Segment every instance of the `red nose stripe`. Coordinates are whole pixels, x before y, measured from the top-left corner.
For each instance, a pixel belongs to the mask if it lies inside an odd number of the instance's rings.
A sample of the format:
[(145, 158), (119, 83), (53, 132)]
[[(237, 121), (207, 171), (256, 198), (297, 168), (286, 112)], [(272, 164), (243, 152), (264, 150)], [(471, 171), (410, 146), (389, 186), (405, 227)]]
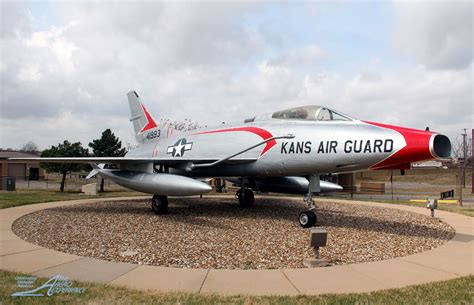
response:
[(406, 146), (392, 154), (392, 155), (371, 167), (373, 169), (395, 168), (400, 165), (401, 166), (415, 162), (424, 160), (433, 159), (433, 157), (430, 151), (430, 138), (434, 133), (427, 131), (401, 127), (377, 123), (364, 121), (366, 123), (383, 128), (390, 129), (398, 132), (405, 138)]
[(147, 131), (156, 127), (157, 127), (157, 125), (147, 110), (143, 104), (141, 106), (145, 114), (147, 120), (147, 124), (140, 130), (141, 133)]
[[(230, 132), (236, 132), (241, 131), (246, 132), (250, 132), (259, 136), (264, 140), (266, 140), (274, 136), (271, 133), (264, 129), (256, 127), (240, 127), (238, 128), (221, 129), (219, 130), (209, 131), (197, 133), (194, 135), (209, 134), (217, 133)], [(272, 140), (268, 142), (267, 142), (264, 148), (260, 154), (260, 158), (262, 156), (274, 146), (276, 145), (276, 140)]]

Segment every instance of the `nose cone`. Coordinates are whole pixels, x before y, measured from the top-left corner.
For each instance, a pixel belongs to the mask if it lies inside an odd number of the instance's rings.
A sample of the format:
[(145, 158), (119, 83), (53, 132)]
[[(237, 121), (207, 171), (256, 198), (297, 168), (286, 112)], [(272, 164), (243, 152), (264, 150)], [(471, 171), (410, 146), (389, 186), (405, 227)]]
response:
[(410, 163), (441, 158), (449, 158), (451, 154), (451, 144), (449, 140), (446, 136), (427, 131), (382, 124), (370, 122), (365, 122), (373, 125), (395, 131), (402, 135), (405, 140), (406, 145), (392, 154), (386, 159), (372, 167), (372, 169), (383, 169), (410, 168)]
[(189, 193), (190, 192), (196, 194), (201, 194), (206, 193), (212, 191), (212, 187), (208, 184), (203, 182), (198, 181), (196, 181), (200, 183), (193, 183), (193, 184), (188, 186)]
[[(187, 177), (177, 175), (167, 174), (162, 174), (165, 179), (163, 179), (157, 183), (156, 182), (156, 187), (165, 188), (167, 195), (187, 196), (192, 195), (197, 195), (209, 192), (212, 190), (212, 187), (208, 184), (204, 182)], [(154, 176), (159, 175), (158, 173)]]
[(321, 192), (326, 193), (335, 192), (343, 190), (343, 187), (337, 184), (325, 181), (320, 181), (320, 184)]

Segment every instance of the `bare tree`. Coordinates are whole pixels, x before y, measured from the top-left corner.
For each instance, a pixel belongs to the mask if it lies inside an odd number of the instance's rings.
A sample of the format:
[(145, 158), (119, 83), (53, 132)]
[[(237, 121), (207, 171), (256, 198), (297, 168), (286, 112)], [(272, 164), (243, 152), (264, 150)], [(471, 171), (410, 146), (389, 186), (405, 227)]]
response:
[(39, 149), (37, 145), (32, 141), (28, 141), (27, 143), (23, 144), (22, 149), (21, 147), (20, 151), (35, 154), (35, 155), (39, 154)]
[[(164, 137), (173, 135), (173, 131), (184, 132), (201, 128), (208, 126), (203, 126), (198, 123), (191, 120), (192, 119), (176, 120), (167, 119), (161, 118), (157, 126), (160, 126), (161, 132), (161, 136)], [(139, 147), (139, 143), (135, 142), (127, 142), (125, 146), (127, 151), (131, 151)]]
[[(458, 136), (455, 140), (452, 146), (452, 156), (457, 158), (458, 159), (463, 159), (464, 157), (464, 149), (463, 138), (462, 136)], [(471, 149), (472, 142), (472, 138), (468, 136), (466, 140), (466, 159), (468, 160), (472, 157), (471, 152), (472, 154), (472, 147)]]
[(176, 130), (177, 131), (184, 132), (197, 129), (204, 127), (198, 124), (198, 123), (186, 118), (187, 119), (185, 119), (181, 121), (177, 120), (163, 119), (160, 120), (160, 126), (162, 126), (162, 131), (165, 131), (167, 135), (173, 134), (171, 133)]

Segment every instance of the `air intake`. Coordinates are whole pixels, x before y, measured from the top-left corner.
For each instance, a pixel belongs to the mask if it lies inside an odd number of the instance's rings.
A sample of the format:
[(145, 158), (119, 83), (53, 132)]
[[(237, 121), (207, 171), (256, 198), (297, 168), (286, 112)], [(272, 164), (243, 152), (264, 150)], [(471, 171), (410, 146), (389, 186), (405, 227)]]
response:
[(448, 137), (443, 135), (435, 135), (430, 146), (430, 150), (432, 155), (436, 158), (449, 158), (451, 155), (451, 145), (450, 141)]

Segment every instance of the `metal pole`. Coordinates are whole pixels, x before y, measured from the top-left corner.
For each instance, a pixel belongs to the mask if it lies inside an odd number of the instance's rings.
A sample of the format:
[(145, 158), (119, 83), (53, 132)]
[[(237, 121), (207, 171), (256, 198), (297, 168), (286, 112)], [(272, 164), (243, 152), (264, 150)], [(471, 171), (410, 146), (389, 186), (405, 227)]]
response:
[[(459, 205), (462, 206), (463, 206), (463, 186), (464, 182), (465, 166), (465, 133), (462, 134), (463, 138), (463, 154), (464, 159), (462, 164), (459, 164), (460, 169), (459, 180)], [(464, 131), (467, 129), (463, 129)]]
[(462, 134), (463, 138), (463, 165), (462, 180), (462, 184), (465, 189), (466, 186), (466, 182), (465, 184), (466, 179), (465, 174), (465, 170), (467, 162), (467, 147), (466, 136), (467, 138), (466, 128), (464, 128), (464, 133)]

